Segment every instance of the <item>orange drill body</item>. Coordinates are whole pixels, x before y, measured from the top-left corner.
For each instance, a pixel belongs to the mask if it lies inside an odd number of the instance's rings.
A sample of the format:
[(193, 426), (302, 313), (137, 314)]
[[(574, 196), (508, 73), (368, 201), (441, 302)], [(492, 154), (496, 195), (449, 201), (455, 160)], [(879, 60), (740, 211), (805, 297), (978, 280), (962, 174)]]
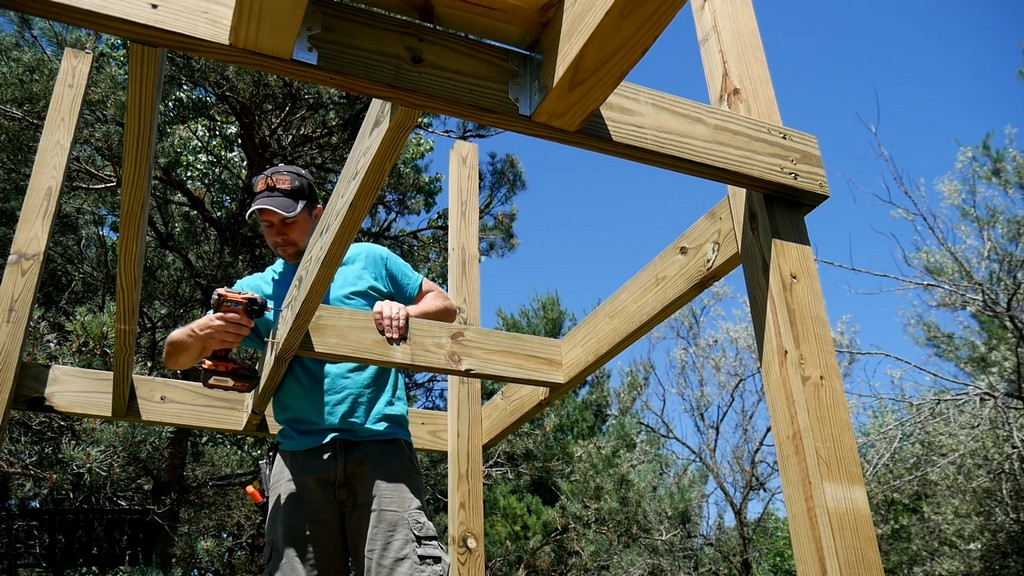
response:
[[(233, 357), (228, 349), (214, 351), (208, 358), (204, 358), (200, 364), (202, 385), (207, 388), (247, 393), (254, 390), (259, 381), (259, 373), (251, 363)], [(230, 312), (246, 316), (254, 320), (260, 318), (269, 310), (266, 299), (262, 296), (249, 292), (244, 292), (228, 288), (217, 288), (211, 299), (212, 312)]]

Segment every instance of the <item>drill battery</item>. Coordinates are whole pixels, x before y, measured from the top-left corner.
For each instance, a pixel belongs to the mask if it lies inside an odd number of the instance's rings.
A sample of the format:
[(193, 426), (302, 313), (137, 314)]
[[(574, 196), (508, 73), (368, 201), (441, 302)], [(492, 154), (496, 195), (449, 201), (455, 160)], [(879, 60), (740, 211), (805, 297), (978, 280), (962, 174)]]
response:
[[(208, 358), (204, 358), (200, 364), (202, 385), (207, 388), (247, 393), (254, 390), (259, 381), (259, 374), (255, 366), (245, 360), (233, 357), (229, 349), (215, 350)], [(262, 317), (269, 309), (265, 298), (257, 294), (224, 287), (215, 290), (211, 299), (211, 309), (215, 312), (230, 312), (245, 316), (254, 320)]]

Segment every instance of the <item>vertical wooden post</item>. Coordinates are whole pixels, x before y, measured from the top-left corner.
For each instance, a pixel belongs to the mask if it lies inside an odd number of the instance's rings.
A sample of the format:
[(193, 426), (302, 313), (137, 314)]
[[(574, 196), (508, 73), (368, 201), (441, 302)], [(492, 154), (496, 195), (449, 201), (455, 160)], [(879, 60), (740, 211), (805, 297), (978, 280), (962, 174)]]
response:
[(119, 237), (115, 319), (116, 335), (114, 354), (114, 385), (112, 393), (112, 417), (125, 417), (132, 387), (144, 264), (149, 202), (166, 53), (165, 49), (147, 46), (133, 42), (129, 49), (129, 74), (125, 124)]
[[(816, 269), (803, 216), (805, 208), (752, 191), (729, 188), (729, 196), (742, 237), (740, 249), (781, 475), (797, 573), (811, 575), (841, 575), (882, 574), (882, 567), (854, 435)], [(701, 0), (691, 3), (712, 105), (776, 124), (782, 123), (770, 79), (751, 0)]]
[[(484, 576), (482, 419), (481, 380), (472, 378), (450, 376), (448, 380), (449, 547), (452, 563), (450, 575), (455, 576)], [(479, 174), (477, 145), (457, 140), (450, 153), (449, 200), (449, 293), (459, 309), (459, 322), (468, 325), (478, 325), (480, 320), (479, 237)]]
[(5, 436), (14, 388), (21, 362), (21, 354), (38, 286), (45, 254), (68, 161), (91, 65), (92, 54), (66, 48), (63, 55), (22, 209), (0, 285), (0, 419), (0, 446)]

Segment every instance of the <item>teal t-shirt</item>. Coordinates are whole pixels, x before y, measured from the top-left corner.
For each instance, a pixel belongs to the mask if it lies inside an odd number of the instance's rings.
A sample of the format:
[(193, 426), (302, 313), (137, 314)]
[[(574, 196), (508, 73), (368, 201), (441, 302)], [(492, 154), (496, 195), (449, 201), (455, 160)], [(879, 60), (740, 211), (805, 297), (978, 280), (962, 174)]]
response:
[[(295, 355), (273, 399), (274, 419), (282, 426), (277, 436), (282, 450), (301, 450), (318, 446), (336, 437), (356, 440), (400, 438), (410, 440), (407, 399), (404, 379), (400, 371), (389, 368), (341, 362), (332, 362)], [(377, 301), (389, 300), (412, 305), (424, 277), (403, 260), (385, 248), (370, 243), (356, 243), (351, 245), (333, 279), (322, 303), (370, 312)], [(270, 311), (262, 318), (256, 320), (256, 326), (242, 345), (263, 350), (264, 340), (271, 332), (298, 267), (279, 259), (264, 271), (240, 279), (233, 288), (258, 294), (267, 298)]]

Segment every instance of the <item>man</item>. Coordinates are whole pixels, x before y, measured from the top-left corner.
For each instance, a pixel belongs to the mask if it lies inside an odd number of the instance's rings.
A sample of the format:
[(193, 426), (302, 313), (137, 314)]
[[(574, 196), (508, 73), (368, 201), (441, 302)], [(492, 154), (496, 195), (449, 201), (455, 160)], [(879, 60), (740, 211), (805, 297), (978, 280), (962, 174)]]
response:
[[(448, 558), (422, 508), (422, 482), (408, 426), (408, 408), (403, 377), (397, 370), (294, 356), (273, 400), (274, 417), (281, 426), (277, 439), (280, 447), (271, 473), (267, 527), (266, 574), (291, 575), (311, 574), (336, 575), (365, 575), (447, 574)], [(168, 369), (188, 369), (215, 350), (233, 349), (241, 345), (262, 349), (323, 210), (311, 175), (299, 167), (280, 165), (258, 175), (251, 183), (255, 197), (246, 217), (257, 214), (265, 242), (279, 258), (263, 271), (240, 279), (233, 288), (266, 296), (271, 312), (256, 321), (233, 313), (211, 313), (177, 329), (167, 337), (163, 360)], [(391, 342), (400, 341), (406, 331), (408, 317), (454, 322), (458, 310), (444, 291), (384, 247), (358, 242), (349, 248), (322, 302), (372, 312), (378, 331)]]

